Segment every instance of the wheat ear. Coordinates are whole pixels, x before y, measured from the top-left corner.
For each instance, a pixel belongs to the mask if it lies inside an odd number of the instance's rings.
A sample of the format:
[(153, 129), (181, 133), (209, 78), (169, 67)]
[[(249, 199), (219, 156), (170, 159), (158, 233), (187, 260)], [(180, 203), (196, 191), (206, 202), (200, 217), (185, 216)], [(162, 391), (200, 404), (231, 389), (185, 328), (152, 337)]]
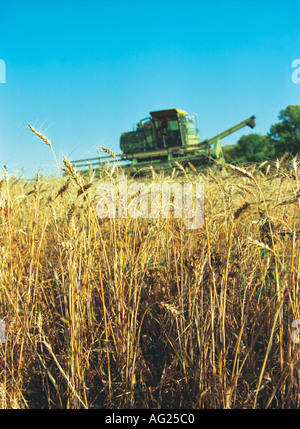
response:
[(40, 132), (35, 129), (32, 125), (28, 124), (29, 129), (43, 141), (46, 145), (50, 147), (51, 150), (54, 157), (58, 173), (60, 180), (60, 173), (59, 169), (58, 164), (55, 153), (53, 149), (51, 141), (44, 135)]
[(115, 153), (108, 149), (103, 147), (104, 146), (100, 146), (100, 148), (111, 156), (116, 160), (118, 161), (117, 156), (116, 157)]

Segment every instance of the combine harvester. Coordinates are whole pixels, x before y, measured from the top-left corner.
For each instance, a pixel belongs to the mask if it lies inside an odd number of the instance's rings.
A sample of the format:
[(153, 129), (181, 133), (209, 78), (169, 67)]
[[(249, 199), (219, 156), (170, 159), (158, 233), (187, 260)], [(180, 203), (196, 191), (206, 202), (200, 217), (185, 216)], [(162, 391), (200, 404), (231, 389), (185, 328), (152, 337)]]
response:
[[(201, 142), (198, 133), (197, 115), (187, 113), (177, 109), (169, 109), (150, 112), (150, 117), (140, 120), (134, 131), (122, 133), (120, 139), (120, 148), (123, 153), (116, 156), (119, 164), (123, 167), (124, 171), (132, 173), (147, 169), (151, 166), (156, 170), (165, 170), (178, 164), (185, 165), (190, 162), (195, 166), (207, 165), (215, 160), (222, 160), (223, 156), (220, 142), (224, 138), (246, 126), (246, 125), (253, 129), (255, 126), (255, 115), (249, 118), (212, 138)], [(98, 157), (72, 161), (72, 164), (78, 169), (82, 169), (86, 170), (90, 167), (95, 170), (101, 170), (108, 167), (111, 162), (116, 160), (109, 155)]]

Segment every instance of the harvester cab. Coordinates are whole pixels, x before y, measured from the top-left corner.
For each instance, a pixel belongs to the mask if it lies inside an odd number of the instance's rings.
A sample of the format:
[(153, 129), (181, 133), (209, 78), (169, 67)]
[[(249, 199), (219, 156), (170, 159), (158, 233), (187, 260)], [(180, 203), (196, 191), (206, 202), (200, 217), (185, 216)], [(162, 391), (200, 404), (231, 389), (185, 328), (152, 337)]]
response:
[(132, 155), (143, 152), (153, 151), (175, 147), (180, 147), (199, 143), (197, 119), (197, 114), (189, 114), (181, 110), (175, 109), (170, 109), (150, 112), (151, 117), (145, 118), (138, 123), (135, 131), (122, 133), (120, 140), (120, 147), (123, 153), (127, 155), (132, 154)]

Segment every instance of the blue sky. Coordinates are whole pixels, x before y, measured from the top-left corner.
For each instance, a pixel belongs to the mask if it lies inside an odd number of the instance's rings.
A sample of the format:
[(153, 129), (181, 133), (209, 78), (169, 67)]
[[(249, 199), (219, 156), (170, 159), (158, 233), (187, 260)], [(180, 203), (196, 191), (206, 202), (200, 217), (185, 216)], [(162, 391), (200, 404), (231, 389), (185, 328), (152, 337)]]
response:
[[(25, 177), (33, 177), (38, 170), (41, 174), (55, 174), (55, 165), (49, 148), (29, 131), (26, 124), (30, 123), (49, 137), (59, 161), (64, 156), (74, 159), (96, 156), (100, 144), (120, 154), (119, 137), (121, 132), (129, 131), (138, 120), (148, 116), (150, 111), (168, 108), (177, 108), (197, 114), (201, 138), (209, 138), (254, 114), (258, 125), (253, 132), (266, 133), (272, 124), (278, 121), (279, 111), (290, 104), (300, 104), (300, 85), (292, 82), (292, 61), (300, 57), (300, 2), (292, 0), (213, 1), (191, 0), (116, 1), (72, 0), (0, 0), (0, 57), (6, 64), (6, 83), (0, 83), (0, 169), (4, 164), (12, 175), (23, 171)], [(235, 144), (239, 137), (251, 129), (244, 129), (223, 140), (223, 144)]]

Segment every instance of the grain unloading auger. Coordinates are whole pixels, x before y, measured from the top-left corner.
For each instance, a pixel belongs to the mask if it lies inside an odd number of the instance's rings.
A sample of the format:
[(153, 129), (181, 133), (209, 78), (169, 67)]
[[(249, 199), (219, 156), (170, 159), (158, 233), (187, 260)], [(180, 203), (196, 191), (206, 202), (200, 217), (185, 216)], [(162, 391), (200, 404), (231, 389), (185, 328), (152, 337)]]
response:
[[(122, 133), (120, 139), (120, 147), (123, 153), (116, 156), (118, 162), (126, 172), (136, 172), (147, 167), (152, 166), (155, 170), (166, 169), (173, 166), (178, 161), (182, 166), (189, 162), (195, 166), (204, 165), (215, 159), (222, 159), (223, 156), (220, 141), (224, 138), (246, 126), (253, 128), (255, 127), (255, 115), (248, 118), (236, 125), (210, 139), (201, 142), (198, 133), (197, 114), (190, 114), (178, 109), (169, 109), (150, 112), (151, 116), (141, 120), (133, 131)], [(105, 156), (72, 161), (76, 168), (87, 170), (90, 166), (95, 170), (100, 170), (107, 167), (108, 163), (116, 161), (109, 155)]]

